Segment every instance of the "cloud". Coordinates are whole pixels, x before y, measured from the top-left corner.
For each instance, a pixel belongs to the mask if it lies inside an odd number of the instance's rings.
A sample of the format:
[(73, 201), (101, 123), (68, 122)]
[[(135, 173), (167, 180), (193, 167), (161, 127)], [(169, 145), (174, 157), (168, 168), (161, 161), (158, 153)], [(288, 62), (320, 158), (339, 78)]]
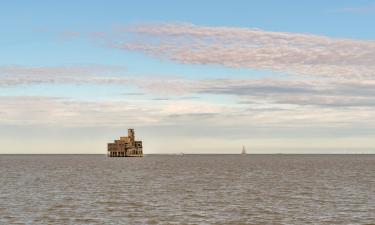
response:
[[(285, 105), (293, 105), (302, 107), (306, 106), (327, 107), (375, 107), (375, 81), (349, 80), (338, 80), (334, 79), (318, 80), (315, 79), (303, 80), (272, 78), (258, 79), (218, 79), (192, 80), (180, 78), (160, 81), (158, 78), (148, 79), (135, 79), (127, 84), (136, 86), (144, 92), (161, 97), (155, 98), (153, 100), (176, 100), (176, 96), (182, 96), (197, 95), (204, 101), (206, 95), (214, 95), (223, 97), (228, 96), (236, 97), (240, 103), (248, 103), (257, 107), (267, 105), (278, 105), (277, 108), (285, 108)], [(235, 105), (233, 101), (231, 105)]]
[(303, 127), (307, 126), (328, 127), (349, 127), (354, 124), (369, 123), (375, 122), (375, 115), (367, 110), (346, 108), (341, 110), (337, 110), (330, 108), (321, 108), (307, 107), (285, 110), (276, 110), (235, 107), (221, 103), (186, 101), (173, 101), (163, 104), (151, 104), (147, 102), (112, 101), (77, 101), (70, 99), (32, 96), (19, 96), (17, 97), (0, 97), (0, 125), (19, 125), (23, 126), (40, 125), (63, 127), (112, 127), (135, 126), (169, 126), (184, 125), (196, 127), (202, 126), (207, 127), (241, 127), (245, 126), (260, 127)]
[[(0, 67), (0, 86), (18, 85), (51, 84), (116, 85), (120, 88), (131, 86), (136, 88), (129, 95), (137, 95), (137, 99), (116, 101), (112, 99), (93, 101), (87, 101), (49, 97), (29, 97), (25, 96), (13, 97), (0, 97), (0, 124), (12, 124), (23, 125), (43, 124), (57, 126), (87, 127), (92, 126), (107, 126), (112, 127), (130, 125), (169, 125), (204, 126), (211, 127), (222, 126), (226, 127), (245, 126), (280, 126), (285, 127), (324, 126), (335, 127), (350, 126), (354, 124), (359, 127), (366, 123), (375, 122), (373, 110), (375, 106), (375, 80), (340, 79), (328, 78), (312, 79), (293, 77), (256, 79), (252, 78), (241, 79), (235, 78), (195, 80), (179, 77), (148, 77), (92, 75), (87, 71), (85, 75), (72, 74), (73, 68), (68, 71), (49, 67), (36, 70), (32, 67), (29, 72), (26, 67), (16, 67), (23, 70), (5, 70)], [(166, 101), (154, 101), (156, 100), (169, 99)], [(43, 71), (40, 76), (37, 71)], [(64, 71), (59, 74), (54, 71)]]
[(367, 13), (371, 13), (375, 12), (375, 5), (373, 4), (371, 4), (371, 5), (359, 7), (349, 7), (341, 8), (337, 10), (336, 11), (336, 12), (353, 13), (361, 13), (359, 14)]
[[(180, 77), (167, 77), (159, 76), (157, 77), (124, 75), (122, 74), (117, 75), (116, 72), (120, 72), (124, 70), (124, 67), (101, 66), (97, 66), (57, 67), (35, 67), (13, 66), (0, 66), (0, 87), (9, 86), (28, 85), (51, 84), (69, 84), (90, 85), (94, 84), (99, 85), (111, 85), (126, 86), (133, 85), (149, 93), (154, 93), (162, 95), (174, 94), (179, 95), (190, 92), (193, 85), (195, 85), (195, 81), (184, 79)], [(124, 95), (143, 95), (145, 93), (133, 92), (131, 93), (124, 93)]]
[(13, 76), (19, 75), (30, 76), (41, 76), (46, 75), (50, 76), (54, 75), (58, 76), (69, 75), (76, 76), (100, 74), (114, 73), (118, 72), (122, 72), (126, 70), (126, 68), (122, 66), (95, 65), (88, 65), (66, 66), (52, 66), (48, 67), (48, 66), (33, 67), (14, 65), (9, 66), (0, 66), (0, 76), (8, 75)]
[(138, 102), (122, 100), (80, 101), (71, 99), (63, 98), (35, 96), (0, 96), (0, 125), (48, 125), (64, 127), (86, 127), (99, 126), (115, 127), (128, 125), (135, 125), (139, 126), (144, 125), (150, 126), (154, 124), (169, 124), (174, 122), (169, 118), (187, 115), (200, 117), (203, 114), (218, 114), (230, 112), (230, 108), (221, 104), (183, 100), (170, 101), (164, 104), (153, 104), (143, 101)]
[(125, 124), (151, 124), (157, 120), (154, 118), (152, 108), (146, 105), (142, 106), (126, 101), (78, 101), (70, 99), (34, 96), (21, 96), (13, 97), (4, 96), (0, 98), (0, 110), (3, 114), (0, 120), (0, 124), (23, 125), (31, 125), (35, 124), (42, 125), (51, 125), (64, 127), (87, 126), (122, 126)]
[(208, 94), (219, 94), (236, 96), (240, 98), (240, 103), (247, 103), (253, 105), (267, 105), (278, 104), (278, 107), (285, 108), (282, 104), (293, 105), (302, 107), (307, 105), (319, 107), (375, 107), (375, 100), (373, 96), (375, 95), (375, 81), (360, 81), (352, 80), (348, 81), (334, 80), (310, 80), (266, 79), (251, 79), (243, 80), (229, 79), (227, 80), (206, 81), (206, 84), (198, 86), (198, 92)]
[(14, 65), (12, 66), (0, 66), (0, 86), (34, 85), (41, 84), (103, 84), (103, 85), (116, 83), (121, 84), (129, 83), (132, 78), (117, 76), (126, 70), (126, 68), (121, 66), (95, 65), (62, 66), (47, 67), (47, 66), (33, 67)]
[[(350, 79), (346, 80), (338, 79), (294, 79), (288, 78), (238, 79), (234, 78), (220, 79), (216, 79), (194, 80), (181, 77), (148, 77), (92, 75), (87, 70), (85, 75), (70, 74), (75, 71), (71, 68), (68, 70), (56, 68), (36, 68), (14, 67), (23, 69), (17, 69), (17, 70), (0, 67), (0, 87), (8, 86), (27, 85), (50, 84), (58, 85), (63, 84), (94, 85), (115, 85), (119, 87), (136, 87), (135, 92), (125, 94), (131, 96), (137, 95), (138, 99), (146, 99), (157, 100), (166, 100), (174, 102), (189, 100), (205, 101), (204, 96), (210, 95), (214, 95), (222, 97), (229, 96), (235, 97), (232, 106), (237, 102), (244, 104), (263, 106), (273, 104), (279, 104), (278, 108), (285, 108), (285, 105), (291, 105), (300, 106), (313, 105), (319, 107), (374, 107), (375, 84), (375, 80), (360, 80)], [(37, 71), (42, 71), (40, 76)], [(55, 75), (57, 70), (60, 72)]]
[(50, 84), (58, 84), (56, 85), (65, 84), (84, 84), (88, 85), (92, 84), (107, 85), (112, 84), (123, 85), (127, 85), (132, 83), (132, 78), (120, 77), (110, 76), (112, 77), (96, 76), (82, 76), (62, 75), (64, 76), (56, 75), (52, 75), (48, 76), (44, 75), (34, 75), (30, 76), (6, 76), (0, 77), (0, 86), (8, 86), (27, 85)]
[(258, 29), (223, 27), (209, 27), (183, 23), (174, 23), (170, 24), (147, 24), (125, 27), (117, 31), (117, 36), (112, 37), (109, 47), (132, 51), (142, 52), (163, 59), (167, 59), (186, 64), (215, 64), (237, 68), (249, 68), (259, 70), (269, 70), (301, 75), (333, 77), (332, 76), (354, 79), (372, 79), (375, 75), (375, 67), (373, 63), (375, 56), (375, 41), (343, 39), (338, 39), (315, 35), (305, 34), (266, 31)]
[[(162, 82), (160, 78), (134, 78), (95, 76), (74, 77), (62, 75), (53, 77), (56, 84), (65, 83), (96, 84), (104, 85), (115, 84), (121, 86), (133, 86), (137, 88), (135, 94), (144, 93), (135, 99), (120, 100), (106, 99), (88, 101), (53, 97), (25, 96), (6, 96), (0, 97), (0, 125), (48, 125), (62, 127), (91, 127), (154, 126), (231, 127), (288, 127), (303, 128), (307, 126), (320, 127), (360, 127), (371, 124), (375, 124), (375, 116), (373, 112), (375, 105), (375, 81), (347, 80), (302, 80), (274, 78), (260, 79), (218, 79), (192, 80), (181, 78), (171, 78)], [(19, 75), (20, 80), (12, 85), (52, 82), (50, 76), (28, 76), (24, 77)], [(0, 77), (0, 84), (10, 82)], [(154, 99), (169, 99), (166, 101), (154, 101)]]

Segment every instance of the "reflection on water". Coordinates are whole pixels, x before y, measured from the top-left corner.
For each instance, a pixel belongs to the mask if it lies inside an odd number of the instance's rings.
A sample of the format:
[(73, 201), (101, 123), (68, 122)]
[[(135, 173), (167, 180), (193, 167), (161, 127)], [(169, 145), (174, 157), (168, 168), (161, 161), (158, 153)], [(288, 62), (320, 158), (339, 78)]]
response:
[(309, 224), (375, 224), (375, 156), (365, 155), (197, 155), (172, 156), (150, 155), (143, 158), (107, 158), (103, 155), (1, 155), (0, 160), (0, 224), (10, 224), (14, 223), (29, 224), (55, 223), (60, 224)]

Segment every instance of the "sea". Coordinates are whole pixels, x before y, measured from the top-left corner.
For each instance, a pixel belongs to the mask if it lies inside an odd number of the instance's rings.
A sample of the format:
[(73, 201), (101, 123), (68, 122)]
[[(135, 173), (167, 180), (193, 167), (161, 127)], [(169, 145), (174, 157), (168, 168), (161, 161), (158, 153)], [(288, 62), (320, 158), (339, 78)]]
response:
[(147, 155), (141, 158), (109, 158), (104, 155), (0, 155), (0, 224), (162, 224), (255, 224), (375, 224), (375, 155), (239, 155), (186, 155)]

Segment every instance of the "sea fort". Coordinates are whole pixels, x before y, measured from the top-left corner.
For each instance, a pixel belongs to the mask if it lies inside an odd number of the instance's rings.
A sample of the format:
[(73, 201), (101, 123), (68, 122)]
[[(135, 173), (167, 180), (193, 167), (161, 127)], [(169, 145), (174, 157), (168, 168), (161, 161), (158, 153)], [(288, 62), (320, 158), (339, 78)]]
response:
[(108, 143), (107, 152), (107, 156), (110, 157), (142, 157), (143, 155), (142, 141), (137, 141), (135, 140), (135, 136), (134, 129), (128, 129), (128, 136), (124, 137), (120, 137), (120, 139), (116, 140), (112, 143)]

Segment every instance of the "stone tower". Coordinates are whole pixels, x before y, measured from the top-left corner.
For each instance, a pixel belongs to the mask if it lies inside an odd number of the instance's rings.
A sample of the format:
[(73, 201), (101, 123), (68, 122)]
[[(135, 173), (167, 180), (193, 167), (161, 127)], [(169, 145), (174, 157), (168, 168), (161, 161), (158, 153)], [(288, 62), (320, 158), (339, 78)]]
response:
[(128, 129), (128, 135), (130, 142), (131, 144), (132, 142), (132, 146), (134, 146), (135, 138), (134, 129), (130, 129), (132, 128)]

